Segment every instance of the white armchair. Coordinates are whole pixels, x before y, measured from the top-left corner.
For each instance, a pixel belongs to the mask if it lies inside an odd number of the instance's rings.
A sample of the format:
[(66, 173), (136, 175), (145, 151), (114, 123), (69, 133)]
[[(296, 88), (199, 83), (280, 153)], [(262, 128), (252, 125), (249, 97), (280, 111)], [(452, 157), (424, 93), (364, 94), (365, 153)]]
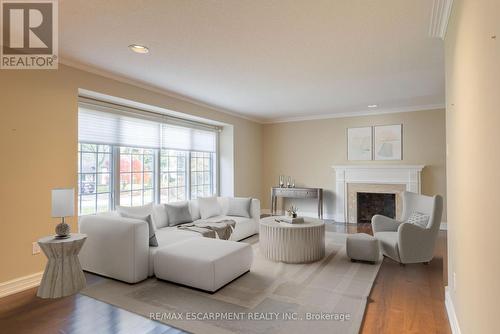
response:
[[(409, 192), (403, 192), (403, 209), (401, 222), (381, 215), (375, 215), (372, 219), (372, 228), (375, 236), (378, 240), (382, 253), (386, 256), (401, 263), (428, 263), (433, 257), (435, 245), (440, 226), (443, 207), (443, 201), (442, 197), (438, 195), (431, 197)], [(430, 219), (426, 228), (421, 227), (417, 225), (405, 223), (413, 211), (429, 215)]]

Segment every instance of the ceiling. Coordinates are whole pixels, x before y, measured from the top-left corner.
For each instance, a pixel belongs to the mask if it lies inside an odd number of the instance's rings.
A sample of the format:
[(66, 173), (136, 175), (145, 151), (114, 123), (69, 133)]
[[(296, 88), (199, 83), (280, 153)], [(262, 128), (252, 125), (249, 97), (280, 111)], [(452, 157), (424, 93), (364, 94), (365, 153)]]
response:
[[(83, 65), (189, 98), (228, 111), (265, 122), (362, 114), (369, 110), (368, 105), (378, 105), (369, 112), (403, 111), (435, 108), (444, 104), (444, 48), (442, 39), (429, 37), (433, 0), (305, 0), (301, 1), (287, 0), (163, 0), (149, 1), (127, 0), (60, 0), (59, 52), (63, 62)], [(134, 43), (147, 45), (151, 52), (146, 55), (135, 54), (126, 47)]]

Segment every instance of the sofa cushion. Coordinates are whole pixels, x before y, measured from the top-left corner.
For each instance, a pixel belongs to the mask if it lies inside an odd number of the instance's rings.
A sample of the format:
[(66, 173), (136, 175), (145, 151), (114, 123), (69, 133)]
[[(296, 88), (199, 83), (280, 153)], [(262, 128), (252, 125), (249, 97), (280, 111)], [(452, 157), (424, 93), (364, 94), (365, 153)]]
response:
[(116, 210), (120, 216), (130, 215), (137, 217), (144, 217), (148, 215), (152, 215), (152, 221), (155, 228), (160, 228), (168, 226), (168, 220), (166, 210), (164, 204), (154, 204), (150, 203), (142, 206), (135, 206), (131, 207), (123, 206), (116, 206)]
[(173, 226), (184, 223), (192, 222), (192, 217), (189, 208), (188, 202), (179, 202), (175, 203), (166, 204), (165, 206), (168, 218), (168, 225)]
[(131, 214), (123, 213), (120, 215), (125, 218), (129, 218), (141, 220), (145, 221), (148, 225), (149, 233), (149, 246), (152, 247), (158, 247), (158, 244), (155, 233), (155, 229), (150, 213), (146, 216), (140, 216)]
[(200, 197), (199, 199), (198, 197), (198, 202), (200, 210), (201, 219), (206, 219), (212, 217), (217, 216), (221, 214), (221, 207), (217, 199), (217, 197)]
[(228, 208), (227, 215), (229, 216), (250, 217), (250, 212), (251, 198), (229, 198), (228, 201)]
[(142, 206), (116, 206), (116, 211), (122, 216), (128, 215), (128, 216), (132, 215), (138, 217), (143, 217), (151, 214), (153, 205), (154, 204), (150, 203)]
[(155, 253), (164, 247), (175, 243), (181, 241), (186, 240), (192, 238), (202, 238), (201, 234), (191, 231), (181, 230), (175, 226), (171, 227), (166, 227), (156, 230), (156, 236), (159, 247), (149, 247), (149, 257), (148, 272), (148, 276), (154, 276), (154, 266), (153, 262)]
[(154, 256), (154, 273), (158, 278), (193, 287), (213, 292), (250, 270), (253, 257), (252, 247), (248, 244), (223, 240), (204, 238), (191, 238), (159, 249)]
[(196, 220), (201, 219), (200, 211), (198, 201), (196, 199), (188, 201), (190, 213), (193, 221)]
[(156, 228), (160, 228), (168, 226), (169, 222), (168, 223), (168, 218), (165, 206), (164, 204), (153, 204), (152, 214), (153, 222), (154, 223)]

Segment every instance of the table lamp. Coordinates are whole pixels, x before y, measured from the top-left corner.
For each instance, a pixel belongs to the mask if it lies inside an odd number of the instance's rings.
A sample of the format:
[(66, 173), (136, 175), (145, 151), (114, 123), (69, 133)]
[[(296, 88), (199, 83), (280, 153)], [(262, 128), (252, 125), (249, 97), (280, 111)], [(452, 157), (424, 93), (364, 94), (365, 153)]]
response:
[(68, 189), (64, 189), (61, 188), (57, 189), (52, 189), (52, 218), (62, 218), (62, 221), (56, 226), (55, 230), (56, 234), (55, 238), (66, 238), (70, 237), (70, 226), (65, 223), (65, 217), (69, 217), (74, 215), (74, 188)]

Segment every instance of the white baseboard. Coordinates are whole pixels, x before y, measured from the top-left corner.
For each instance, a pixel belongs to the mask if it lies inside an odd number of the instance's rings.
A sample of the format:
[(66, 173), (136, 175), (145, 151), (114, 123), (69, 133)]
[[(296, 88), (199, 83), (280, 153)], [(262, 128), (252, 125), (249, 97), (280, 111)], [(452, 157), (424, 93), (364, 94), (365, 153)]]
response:
[(43, 272), (33, 274), (29, 275), (12, 280), (0, 283), (0, 298), (13, 294), (35, 287), (39, 286), (43, 275)]
[(449, 287), (447, 285), (445, 288), (445, 304), (449, 321), (452, 333), (455, 334), (461, 334), (461, 332), (458, 321), (455, 311), (454, 305), (449, 291)]

